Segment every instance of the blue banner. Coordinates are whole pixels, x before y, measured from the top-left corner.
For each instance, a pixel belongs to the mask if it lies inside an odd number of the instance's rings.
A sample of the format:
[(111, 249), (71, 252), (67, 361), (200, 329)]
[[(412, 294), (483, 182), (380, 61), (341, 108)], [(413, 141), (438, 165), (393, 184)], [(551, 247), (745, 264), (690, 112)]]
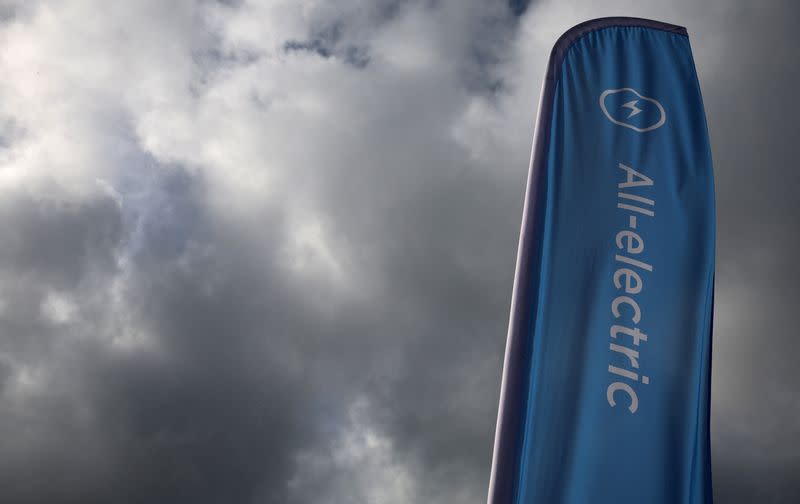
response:
[(682, 27), (636, 18), (604, 18), (577, 25), (558, 40), (549, 60), (539, 109), (518, 254), (489, 495), (489, 504), (649, 504), (708, 503), (712, 501), (709, 438), (710, 355), (713, 306), (715, 224), (712, 164), (704, 110), (687, 32)]

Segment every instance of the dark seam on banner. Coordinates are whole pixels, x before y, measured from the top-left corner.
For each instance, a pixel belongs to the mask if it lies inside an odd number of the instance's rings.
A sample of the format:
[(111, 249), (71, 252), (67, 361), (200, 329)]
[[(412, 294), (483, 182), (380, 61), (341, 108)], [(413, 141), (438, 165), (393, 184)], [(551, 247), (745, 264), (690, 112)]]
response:
[(569, 49), (580, 39), (588, 34), (608, 28), (625, 27), (653, 29), (682, 36), (688, 38), (688, 33), (685, 27), (648, 19), (629, 17), (608, 17), (591, 20), (576, 25), (563, 34), (556, 42), (553, 48), (547, 71), (546, 79), (558, 81), (558, 71)]

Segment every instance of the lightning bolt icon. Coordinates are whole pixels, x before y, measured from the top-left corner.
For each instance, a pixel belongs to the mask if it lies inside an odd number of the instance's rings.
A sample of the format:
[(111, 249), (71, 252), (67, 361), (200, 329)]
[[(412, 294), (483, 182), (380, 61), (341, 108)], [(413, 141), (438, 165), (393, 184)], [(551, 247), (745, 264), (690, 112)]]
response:
[(634, 99), (622, 105), (623, 108), (627, 108), (631, 110), (630, 114), (626, 118), (630, 118), (640, 113), (643, 110), (636, 106), (637, 102), (638, 104), (639, 99)]

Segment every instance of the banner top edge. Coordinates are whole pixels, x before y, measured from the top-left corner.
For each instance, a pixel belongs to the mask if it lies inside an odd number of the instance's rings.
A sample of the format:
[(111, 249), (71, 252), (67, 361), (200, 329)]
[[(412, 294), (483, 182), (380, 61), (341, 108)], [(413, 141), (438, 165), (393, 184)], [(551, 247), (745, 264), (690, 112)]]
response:
[(616, 16), (599, 18), (588, 20), (574, 26), (562, 34), (556, 42), (552, 50), (546, 78), (555, 80), (557, 70), (571, 46), (579, 39), (592, 32), (607, 28), (618, 27), (636, 27), (657, 30), (688, 37), (688, 33), (685, 27), (655, 20), (631, 17)]

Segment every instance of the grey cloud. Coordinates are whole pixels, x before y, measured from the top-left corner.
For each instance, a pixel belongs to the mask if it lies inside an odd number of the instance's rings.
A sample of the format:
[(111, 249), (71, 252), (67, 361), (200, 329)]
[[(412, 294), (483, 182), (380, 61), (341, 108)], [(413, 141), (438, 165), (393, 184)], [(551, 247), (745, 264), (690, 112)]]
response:
[(530, 4), (530, 0), (509, 0), (509, 5), (514, 15), (519, 16), (523, 15), (527, 10)]
[[(130, 5), (126, 31), (157, 41), (146, 51), (113, 30), (102, 34), (118, 44), (103, 52), (91, 38), (92, 57), (68, 61), (95, 70), (91, 84), (67, 86), (73, 74), (47, 74), (53, 88), (31, 87), (32, 96), (59, 111), (51, 96), (109, 109), (101, 128), (72, 131), (78, 140), (68, 149), (57, 141), (61, 116), (29, 116), (2, 85), (0, 95), (21, 133), (0, 148), (2, 170), (41, 169), (26, 161), (25, 150), (98, 165), (50, 184), (8, 182), (0, 207), (0, 391), (0, 496), (13, 503), (140, 502), (322, 503), (481, 502), (485, 499), (524, 182), (540, 76), (552, 39), (539, 32), (622, 11), (689, 25), (706, 103), (716, 165), (719, 249), (713, 396), (714, 476), (718, 502), (792, 502), (800, 492), (795, 481), (798, 451), (794, 310), (798, 298), (794, 222), (798, 214), (791, 121), (798, 105), (791, 98), (797, 67), (794, 4), (773, 2), (751, 7), (719, 3), (662, 5), (616, 1), (614, 13), (579, 1), (569, 8), (550, 2), (368, 2), (349, 0), (335, 4), (224, 2)], [(59, 37), (28, 8), (26, 32), (42, 38)], [(78, 6), (65, 2), (63, 12), (92, 25)], [(90, 98), (122, 81), (120, 97)], [(144, 22), (160, 10), (180, 24)], [(142, 55), (134, 64), (119, 65), (117, 52)]]
[(1, 263), (8, 273), (24, 276), (32, 275), (41, 281), (58, 288), (71, 289), (90, 270), (101, 270), (108, 271), (114, 269), (114, 250), (120, 239), (122, 231), (120, 211), (111, 197), (99, 197), (89, 201), (76, 203), (58, 196), (54, 197), (43, 190), (38, 196), (21, 194), (3, 200), (0, 204), (0, 221), (7, 223), (0, 249)]

